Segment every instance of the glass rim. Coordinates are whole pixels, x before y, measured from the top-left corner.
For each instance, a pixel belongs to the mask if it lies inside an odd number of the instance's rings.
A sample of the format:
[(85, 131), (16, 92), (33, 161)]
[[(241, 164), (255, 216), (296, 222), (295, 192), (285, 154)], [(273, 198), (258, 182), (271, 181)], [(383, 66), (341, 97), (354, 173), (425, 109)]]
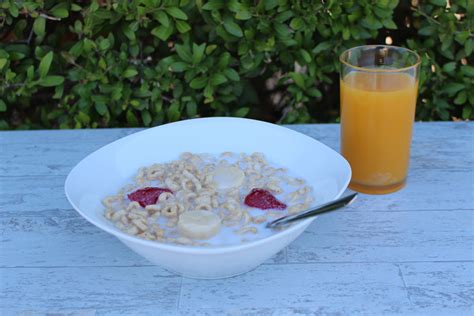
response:
[[(382, 72), (400, 72), (408, 70), (419, 66), (421, 62), (421, 58), (418, 53), (410, 49), (404, 47), (389, 45), (377, 45), (374, 44), (370, 45), (362, 45), (353, 47), (348, 49), (341, 53), (339, 57), (339, 61), (343, 64), (354, 69), (367, 72), (379, 73)], [(374, 49), (379, 47), (391, 49), (403, 50), (415, 56), (416, 58), (416, 62), (409, 66), (393, 69), (385, 69), (369, 68), (357, 66), (352, 64), (345, 60), (343, 60), (343, 56), (348, 54), (350, 51), (363, 48), (370, 48)]]

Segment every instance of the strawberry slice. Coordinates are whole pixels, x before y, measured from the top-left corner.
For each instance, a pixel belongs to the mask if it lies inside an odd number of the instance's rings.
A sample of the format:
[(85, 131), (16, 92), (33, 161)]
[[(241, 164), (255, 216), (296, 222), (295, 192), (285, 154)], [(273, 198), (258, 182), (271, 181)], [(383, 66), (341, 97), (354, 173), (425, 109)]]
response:
[(254, 188), (245, 198), (244, 203), (248, 206), (265, 210), (269, 209), (284, 210), (287, 206), (287, 205), (278, 200), (273, 194), (266, 190), (262, 189)]
[(146, 188), (139, 189), (127, 195), (129, 199), (129, 200), (138, 202), (142, 207), (146, 207), (147, 205), (156, 204), (160, 195), (165, 192), (173, 193), (172, 191), (166, 188), (148, 187), (144, 187)]

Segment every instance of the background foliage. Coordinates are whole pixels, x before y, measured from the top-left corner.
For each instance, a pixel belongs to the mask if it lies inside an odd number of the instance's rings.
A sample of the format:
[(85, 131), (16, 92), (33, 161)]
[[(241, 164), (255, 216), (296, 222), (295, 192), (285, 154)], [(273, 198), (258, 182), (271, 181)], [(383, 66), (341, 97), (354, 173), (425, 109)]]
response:
[(292, 123), (337, 121), (339, 104), (338, 77), (338, 55), (347, 48), (367, 43), (384, 43), (388, 35), (395, 45), (406, 46), (419, 52), (423, 59), (420, 96), (417, 109), (417, 119), (424, 120), (474, 119), (473, 19), (474, 1), (450, 1), (442, 0), (420, 1), (361, 0), (357, 1), (221, 0), (147, 0), (41, 1), (3, 0), (0, 4), (0, 128), (66, 128), (132, 126), (149, 126), (182, 119), (203, 116), (247, 116), (275, 122)]

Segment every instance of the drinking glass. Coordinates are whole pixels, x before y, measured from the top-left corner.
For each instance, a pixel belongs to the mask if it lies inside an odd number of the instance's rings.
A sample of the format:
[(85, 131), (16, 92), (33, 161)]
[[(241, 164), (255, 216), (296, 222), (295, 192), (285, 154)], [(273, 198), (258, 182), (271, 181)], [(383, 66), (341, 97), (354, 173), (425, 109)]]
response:
[(418, 88), (420, 57), (414, 52), (406, 48), (381, 45), (369, 45), (351, 48), (340, 55), (341, 66), (340, 73), (341, 145), (342, 155), (347, 159), (352, 169), (352, 178), (349, 187), (358, 192), (373, 194), (384, 194), (394, 192), (404, 187), (406, 182), (410, 153), (410, 148)]

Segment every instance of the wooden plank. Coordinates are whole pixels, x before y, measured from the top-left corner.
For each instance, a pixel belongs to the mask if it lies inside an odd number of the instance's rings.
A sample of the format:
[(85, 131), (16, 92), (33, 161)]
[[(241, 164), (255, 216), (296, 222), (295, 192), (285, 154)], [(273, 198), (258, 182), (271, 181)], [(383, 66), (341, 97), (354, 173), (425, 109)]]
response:
[(183, 279), (179, 311), (196, 313), (204, 315), (233, 315), (237, 314), (254, 315), (324, 315), (328, 314), (357, 315), (472, 315), (474, 304), (474, 262), (447, 262), (445, 263), (413, 263), (396, 265), (383, 263), (375, 264), (305, 264), (265, 266), (242, 276), (230, 279), (209, 281)]
[[(416, 308), (432, 315), (438, 314), (453, 315), (474, 315), (474, 262), (453, 262), (451, 263), (414, 263), (400, 264), (400, 268), (407, 288), (410, 301)], [(472, 253), (472, 244), (471, 242), (471, 255)]]
[[(294, 263), (327, 262), (390, 262), (474, 260), (472, 245), (474, 241), (474, 211), (380, 212), (340, 212), (321, 216), (294, 242), (288, 247), (288, 261)], [(20, 216), (9, 213), (0, 218), (0, 225), (2, 229), (0, 260), (2, 267), (80, 266), (146, 266), (152, 264), (131, 251), (111, 235), (100, 230), (84, 220), (72, 210), (50, 210), (41, 212), (38, 216)], [(286, 254), (284, 250), (266, 264), (286, 263)]]
[(68, 143), (74, 142), (76, 143), (91, 142), (95, 140), (99, 142), (109, 142), (144, 129), (142, 128), (102, 128), (98, 129), (76, 129), (54, 130), (36, 130), (4, 131), (0, 131), (0, 145), (5, 146), (15, 144), (45, 144)]
[(391, 194), (383, 195), (367, 195), (361, 194), (355, 202), (349, 206), (349, 209), (368, 211), (403, 210), (445, 210), (474, 209), (474, 171), (472, 168), (467, 170), (448, 170), (434, 169), (428, 170), (422, 169), (410, 170), (406, 187), (399, 191)]
[[(34, 131), (24, 132), (0, 132), (0, 175), (5, 176), (56, 175), (67, 175), (71, 168), (90, 153), (115, 140), (140, 130), (141, 129), (106, 129), (104, 130)], [(414, 139), (412, 149), (412, 169), (425, 169), (429, 168), (450, 169), (468, 169), (474, 162), (473, 136), (474, 132), (474, 124), (464, 123), (441, 124), (437, 123), (415, 124)], [(306, 134), (319, 140), (338, 151), (339, 145), (339, 125), (289, 125), (290, 128)], [(441, 127), (443, 132), (439, 133)]]
[(394, 314), (471, 315), (473, 307), (473, 263), (414, 263), (397, 266), (392, 264), (296, 264), (264, 266), (244, 275), (228, 279), (208, 281), (202, 280), (183, 279), (181, 292), (179, 296), (180, 278), (154, 267), (116, 268), (51, 268), (47, 269), (27, 268), (0, 269), (2, 280), (2, 312), (7, 315), (23, 311), (20, 315), (70, 311), (76, 313), (71, 315), (90, 315), (94, 312), (100, 315), (140, 315), (188, 313), (195, 315), (233, 315), (237, 314), (260, 315), (281, 315), (294, 314), (303, 315), (326, 314)]
[(474, 241), (474, 211), (470, 210), (463, 211), (417, 211), (355, 212), (341, 211), (321, 216), (294, 242), (288, 248), (288, 262), (293, 263), (324, 262), (389, 262), (474, 260), (474, 255), (472, 248)]
[(71, 209), (71, 206), (67, 200), (64, 191), (65, 176), (31, 176), (29, 177), (14, 177), (0, 178), (0, 214), (6, 212), (10, 212), (17, 215), (27, 215), (31, 213), (39, 213), (45, 210), (53, 210), (57, 209), (62, 210)]
[(255, 314), (266, 313), (294, 314), (302, 310), (304, 314), (356, 314), (371, 315), (391, 313), (397, 313), (403, 310), (404, 306), (410, 303), (397, 267), (392, 264), (356, 264), (308, 264), (302, 265), (296, 264), (264, 266), (241, 276), (228, 279), (207, 281), (201, 280), (183, 279), (182, 289), (179, 307), (181, 312), (203, 314), (228, 314), (242, 310)]
[[(95, 139), (100, 142), (109, 141), (143, 130), (143, 128), (107, 128), (105, 129), (90, 129), (68, 130), (42, 130), (20, 131), (0, 131), (0, 145), (6, 145), (18, 143), (29, 144), (43, 143), (48, 144), (63, 142), (68, 143), (72, 140), (83, 142)], [(414, 126), (414, 137), (423, 139), (441, 136), (439, 132), (441, 128), (445, 134), (464, 137), (468, 136), (473, 137), (474, 125), (472, 122), (416, 122)], [(328, 142), (336, 144), (339, 138), (339, 124), (293, 124), (284, 126), (309, 135), (318, 139), (328, 139)]]
[(95, 140), (90, 142), (83, 142), (78, 147), (77, 143), (60, 143), (46, 144), (42, 143), (34, 144), (15, 144), (7, 146), (7, 150), (0, 152), (0, 175), (4, 177), (11, 176), (46, 176), (59, 175), (66, 176), (73, 167), (89, 154), (100, 148), (107, 143), (97, 143)]
[(45, 313), (59, 310), (88, 311), (94, 310), (99, 314), (103, 311), (112, 310), (117, 311), (116, 315), (122, 315), (121, 311), (134, 310), (158, 311), (164, 314), (175, 311), (178, 303), (181, 283), (181, 278), (156, 267), (127, 268), (119, 267), (105, 267), (95, 268), (82, 267), (77, 268), (0, 268), (2, 311), (15, 312), (28, 311)]
[[(14, 213), (6, 213), (0, 216), (1, 237), (0, 242), (0, 267), (67, 267), (90, 266), (152, 266), (150, 262), (136, 254), (114, 237), (89, 223), (72, 210), (44, 210), (37, 213), (32, 213), (28, 216), (19, 216)], [(286, 250), (283, 250), (265, 263), (268, 264), (282, 263), (286, 262)]]
[[(474, 170), (440, 170), (434, 169), (427, 172), (423, 170), (411, 170), (407, 186), (399, 192), (387, 195), (362, 195), (347, 209), (361, 211), (412, 210), (447, 210), (474, 209)], [(32, 176), (30, 177), (14, 177), (0, 178), (0, 213), (7, 212), (24, 213), (39, 212), (50, 209), (70, 209), (71, 207), (66, 199), (63, 188), (65, 176), (44, 176), (40, 177)]]

